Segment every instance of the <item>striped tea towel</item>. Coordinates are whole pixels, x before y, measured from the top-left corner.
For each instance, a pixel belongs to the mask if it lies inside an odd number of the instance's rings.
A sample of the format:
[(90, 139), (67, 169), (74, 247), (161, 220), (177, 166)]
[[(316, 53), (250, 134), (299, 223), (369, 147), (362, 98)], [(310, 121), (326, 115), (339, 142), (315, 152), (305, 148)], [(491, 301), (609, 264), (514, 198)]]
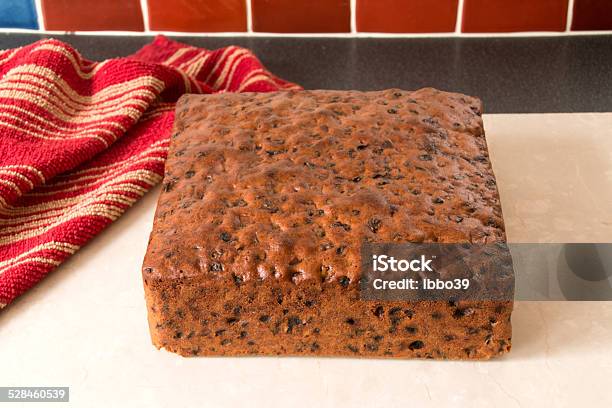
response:
[(249, 50), (233, 46), (212, 51), (185, 45), (160, 36), (130, 57), (95, 62), (86, 60), (71, 46), (53, 39), (43, 40), (22, 48), (0, 51), (0, 309), (30, 288), (108, 225), (161, 180), (174, 116), (174, 103), (183, 93), (202, 93), (254, 91), (261, 92), (300, 88), (271, 75)]

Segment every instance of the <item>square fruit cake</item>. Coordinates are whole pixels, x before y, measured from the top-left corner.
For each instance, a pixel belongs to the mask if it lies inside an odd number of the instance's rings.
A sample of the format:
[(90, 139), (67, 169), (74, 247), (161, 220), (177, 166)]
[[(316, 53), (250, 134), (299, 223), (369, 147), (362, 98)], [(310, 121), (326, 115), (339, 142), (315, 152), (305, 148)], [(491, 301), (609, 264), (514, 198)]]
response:
[(366, 301), (359, 298), (360, 250), (362, 242), (504, 243), (505, 235), (499, 197), (487, 150), (479, 99), (428, 88), (410, 92), (396, 89), (371, 92), (345, 91), (304, 91), (269, 93), (229, 93), (210, 95), (186, 95), (179, 100), (165, 175), (142, 272), (153, 345), (184, 355), (306, 355), (462, 359), (484, 359), (510, 351), (512, 301)]

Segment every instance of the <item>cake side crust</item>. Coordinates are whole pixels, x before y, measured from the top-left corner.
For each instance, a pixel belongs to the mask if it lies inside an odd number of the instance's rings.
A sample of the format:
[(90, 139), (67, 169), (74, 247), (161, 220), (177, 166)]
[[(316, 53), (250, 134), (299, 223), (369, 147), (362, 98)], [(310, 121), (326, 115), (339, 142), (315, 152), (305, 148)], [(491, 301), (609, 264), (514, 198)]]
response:
[(269, 282), (248, 282), (237, 288), (233, 282), (204, 283), (195, 278), (177, 284), (169, 282), (155, 283), (146, 280), (147, 301), (152, 339), (155, 346), (185, 356), (215, 356), (264, 355), (411, 358), (460, 359), (487, 359), (509, 352), (511, 345), (511, 320), (512, 302), (461, 301), (457, 302), (425, 301), (416, 302), (362, 301), (357, 291), (347, 289), (335, 284), (326, 284), (323, 290), (317, 285), (289, 286), (273, 285)]

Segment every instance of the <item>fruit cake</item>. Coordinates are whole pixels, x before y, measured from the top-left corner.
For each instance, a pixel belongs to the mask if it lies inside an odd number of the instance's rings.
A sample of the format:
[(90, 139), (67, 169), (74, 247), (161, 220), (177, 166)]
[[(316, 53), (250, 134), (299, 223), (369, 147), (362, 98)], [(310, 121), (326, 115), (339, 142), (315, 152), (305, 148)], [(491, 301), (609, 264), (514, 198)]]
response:
[(183, 356), (300, 355), (458, 359), (484, 359), (508, 352), (511, 342), (512, 300), (410, 301), (374, 301), (360, 299), (360, 248), (363, 243), (491, 243), (506, 242), (499, 197), (487, 150), (481, 115), (483, 106), (477, 98), (428, 88), (415, 91), (393, 89), (371, 92), (322, 90), (269, 93), (231, 93), (183, 96), (177, 105), (175, 125), (152, 231), (142, 270), (152, 344)]

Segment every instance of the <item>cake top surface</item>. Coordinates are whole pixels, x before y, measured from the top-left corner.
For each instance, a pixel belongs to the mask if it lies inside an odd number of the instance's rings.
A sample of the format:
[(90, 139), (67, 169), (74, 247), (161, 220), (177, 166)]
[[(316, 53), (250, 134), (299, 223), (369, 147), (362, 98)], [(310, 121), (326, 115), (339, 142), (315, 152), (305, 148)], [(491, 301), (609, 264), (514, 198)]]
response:
[(487, 151), (481, 116), (481, 103), (477, 98), (428, 88), (410, 92), (394, 89), (371, 92), (345, 91), (305, 91), (270, 93), (234, 93), (183, 96), (177, 105), (175, 127), (149, 245), (143, 268), (161, 279), (200, 276), (212, 279), (233, 279), (236, 283), (252, 279), (300, 282), (310, 280), (347, 283), (358, 280), (360, 272), (360, 247), (363, 242), (459, 242), (485, 243), (504, 241), (505, 237), (498, 194)]

